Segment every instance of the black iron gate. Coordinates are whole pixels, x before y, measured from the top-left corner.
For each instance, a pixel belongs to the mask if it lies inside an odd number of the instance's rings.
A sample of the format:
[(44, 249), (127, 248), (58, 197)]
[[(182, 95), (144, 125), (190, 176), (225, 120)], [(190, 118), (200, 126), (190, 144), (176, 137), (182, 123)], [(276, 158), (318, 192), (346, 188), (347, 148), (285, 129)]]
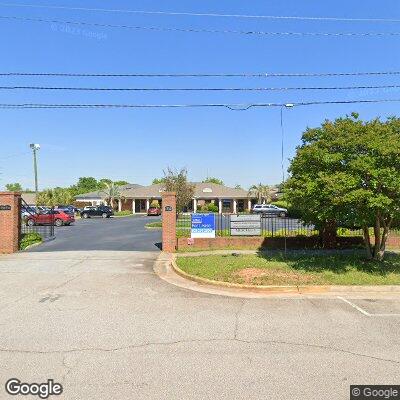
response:
[(55, 221), (54, 208), (48, 207), (40, 207), (28, 204), (21, 198), (20, 210), (21, 214), (20, 238), (22, 238), (26, 235), (32, 233), (36, 233), (40, 235), (43, 241), (51, 239), (55, 237), (55, 233), (54, 224)]

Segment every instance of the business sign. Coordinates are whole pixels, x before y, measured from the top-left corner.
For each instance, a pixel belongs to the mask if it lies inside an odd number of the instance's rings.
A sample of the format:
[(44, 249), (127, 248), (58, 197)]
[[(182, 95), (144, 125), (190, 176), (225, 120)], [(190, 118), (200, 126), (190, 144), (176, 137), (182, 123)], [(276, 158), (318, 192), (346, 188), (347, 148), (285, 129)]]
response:
[(261, 236), (261, 215), (231, 215), (230, 220), (230, 231), (232, 236)]
[(215, 214), (191, 214), (191, 238), (215, 238)]
[(0, 211), (10, 211), (11, 209), (11, 205), (0, 205)]

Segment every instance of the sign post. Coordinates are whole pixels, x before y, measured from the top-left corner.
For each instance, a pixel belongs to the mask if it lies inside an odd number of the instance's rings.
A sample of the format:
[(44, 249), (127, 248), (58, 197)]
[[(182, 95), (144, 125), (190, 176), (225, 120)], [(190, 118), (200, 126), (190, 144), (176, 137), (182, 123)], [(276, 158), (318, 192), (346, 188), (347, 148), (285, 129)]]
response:
[(215, 221), (215, 214), (191, 214), (191, 238), (216, 238)]

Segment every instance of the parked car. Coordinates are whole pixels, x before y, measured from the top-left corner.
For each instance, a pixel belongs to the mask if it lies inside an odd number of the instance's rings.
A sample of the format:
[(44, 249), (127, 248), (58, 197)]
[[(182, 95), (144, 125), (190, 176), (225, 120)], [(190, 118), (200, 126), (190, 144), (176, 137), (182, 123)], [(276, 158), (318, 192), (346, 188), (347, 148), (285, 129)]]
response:
[(252, 213), (258, 214), (262, 214), (264, 216), (269, 216), (267, 215), (274, 216), (285, 217), (289, 214), (287, 209), (278, 207), (274, 205), (268, 204), (257, 204), (252, 208)]
[(161, 208), (157, 207), (150, 207), (147, 212), (147, 215), (150, 216), (157, 216), (161, 215)]
[(68, 214), (61, 210), (51, 210), (32, 215), (26, 216), (26, 223), (28, 226), (41, 225), (49, 225), (53, 224), (59, 227), (64, 225), (68, 226), (76, 220), (73, 215)]
[(95, 206), (88, 209), (85, 209), (80, 213), (81, 217), (85, 219), (93, 217), (97, 217), (108, 218), (114, 215), (113, 209), (107, 206)]
[(67, 206), (61, 205), (60, 205), (55, 208), (58, 210), (60, 210), (72, 215), (75, 215), (76, 210), (77, 210), (74, 206), (70, 205), (65, 205)]

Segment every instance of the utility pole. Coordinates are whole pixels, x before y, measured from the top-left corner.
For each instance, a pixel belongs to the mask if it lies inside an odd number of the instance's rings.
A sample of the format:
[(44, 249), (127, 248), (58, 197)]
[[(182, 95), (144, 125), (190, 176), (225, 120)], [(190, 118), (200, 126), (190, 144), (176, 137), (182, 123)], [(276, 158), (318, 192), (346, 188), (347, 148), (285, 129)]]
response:
[(31, 148), (33, 152), (34, 170), (35, 188), (36, 199), (37, 199), (38, 193), (38, 181), (37, 162), (37, 152), (40, 148), (40, 145), (38, 144), (30, 144), (30, 148)]

